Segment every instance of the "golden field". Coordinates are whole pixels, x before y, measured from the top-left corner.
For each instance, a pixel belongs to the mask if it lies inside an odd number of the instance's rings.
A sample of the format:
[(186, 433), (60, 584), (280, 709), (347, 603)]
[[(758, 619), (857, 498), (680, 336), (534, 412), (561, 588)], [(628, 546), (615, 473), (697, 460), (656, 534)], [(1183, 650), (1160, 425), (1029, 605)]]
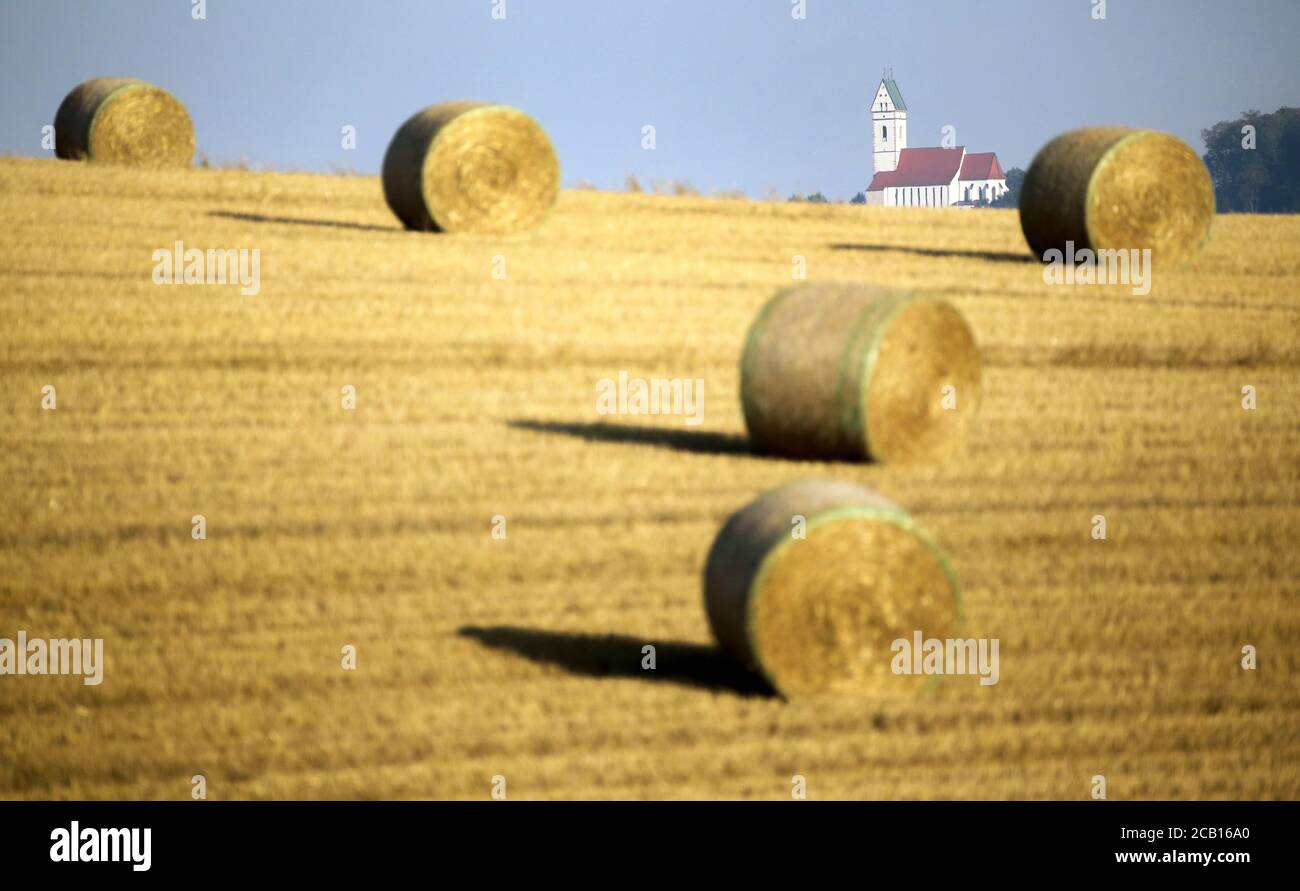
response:
[[(189, 798), (193, 775), (206, 776), (209, 798), (487, 798), (498, 774), (512, 798), (790, 798), (792, 775), (805, 776), (809, 798), (1087, 798), (1099, 773), (1111, 798), (1297, 798), (1300, 781), (1300, 217), (1219, 216), (1206, 251), (1186, 268), (1158, 272), (1148, 297), (1119, 286), (1049, 287), (1027, 254), (1014, 212), (872, 208), (568, 191), (539, 231), (510, 237), (405, 233), (385, 205), (377, 178), (200, 170), (154, 173), (34, 159), (0, 159), (0, 637), (103, 637), (106, 665), (100, 687), (69, 677), (0, 677), (0, 798)], [(949, 677), (932, 695), (785, 702), (760, 693), (713, 650), (699, 586), (704, 557), (722, 520), (767, 487), (817, 475), (866, 483), (907, 508), (948, 549), (964, 587), (967, 634), (1001, 639), (1001, 683)], [(941, 466), (827, 464), (767, 458), (747, 449), (738, 396), (738, 359), (749, 320), (791, 276), (793, 256), (806, 257), (808, 280), (864, 280), (944, 294), (968, 316), (984, 353), (984, 401), (962, 454)], [(625, 369), (633, 377), (703, 378), (705, 419), (598, 416), (596, 385)], [(261, 293), (244, 297), (237, 286), (155, 286), (153, 251), (185, 247), (261, 250)], [(640, 670), (642, 645), (658, 646), (658, 670)], [(1244, 645), (1258, 648), (1258, 670), (1239, 666)], [(340, 668), (342, 646), (357, 647), (356, 671)], [(207, 541), (190, 537), (193, 515), (207, 518)], [(1107, 541), (1091, 539), (1096, 514), (1107, 517)], [(356, 386), (357, 409), (341, 409), (343, 386)], [(57, 410), (41, 409), (44, 386), (56, 386)], [(1258, 409), (1241, 408), (1245, 385), (1257, 388)], [(506, 539), (491, 537), (495, 515), (506, 517)]]

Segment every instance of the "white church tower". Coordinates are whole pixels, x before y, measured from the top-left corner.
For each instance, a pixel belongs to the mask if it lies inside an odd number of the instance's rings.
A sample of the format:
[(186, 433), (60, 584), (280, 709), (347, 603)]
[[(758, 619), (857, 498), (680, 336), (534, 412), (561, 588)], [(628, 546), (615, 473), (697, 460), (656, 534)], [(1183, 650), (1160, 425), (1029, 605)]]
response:
[(907, 107), (893, 78), (892, 71), (886, 69), (872, 103), (874, 162), (874, 172), (879, 173), (892, 171), (897, 168), (900, 154), (907, 146)]

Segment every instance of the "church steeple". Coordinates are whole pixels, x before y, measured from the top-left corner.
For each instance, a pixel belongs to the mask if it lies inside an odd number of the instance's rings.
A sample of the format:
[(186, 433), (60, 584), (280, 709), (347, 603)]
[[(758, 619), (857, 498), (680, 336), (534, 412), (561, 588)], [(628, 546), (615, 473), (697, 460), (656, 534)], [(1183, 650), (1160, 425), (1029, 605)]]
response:
[(900, 153), (907, 145), (907, 108), (900, 91), (893, 77), (893, 70), (887, 67), (882, 73), (882, 78), (872, 101), (873, 147), (873, 166), (876, 173), (891, 171), (897, 168)]

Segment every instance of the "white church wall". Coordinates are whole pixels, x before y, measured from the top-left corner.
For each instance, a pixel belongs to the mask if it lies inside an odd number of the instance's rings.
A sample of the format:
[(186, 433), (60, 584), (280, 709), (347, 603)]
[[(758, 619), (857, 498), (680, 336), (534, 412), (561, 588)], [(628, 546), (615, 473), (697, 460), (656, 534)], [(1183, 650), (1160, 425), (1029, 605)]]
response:
[(980, 180), (965, 180), (960, 183), (960, 192), (964, 201), (988, 202), (996, 199), (1008, 191), (1005, 180), (982, 179)]

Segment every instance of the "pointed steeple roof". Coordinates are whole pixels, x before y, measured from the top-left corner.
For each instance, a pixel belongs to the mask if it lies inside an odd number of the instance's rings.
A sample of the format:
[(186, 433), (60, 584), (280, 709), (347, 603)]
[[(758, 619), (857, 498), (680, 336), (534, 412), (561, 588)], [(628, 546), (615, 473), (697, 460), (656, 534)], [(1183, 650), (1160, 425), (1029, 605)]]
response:
[(888, 72), (881, 82), (887, 91), (891, 101), (897, 110), (906, 111), (907, 107), (902, 97), (901, 92), (892, 76), (892, 72)]

